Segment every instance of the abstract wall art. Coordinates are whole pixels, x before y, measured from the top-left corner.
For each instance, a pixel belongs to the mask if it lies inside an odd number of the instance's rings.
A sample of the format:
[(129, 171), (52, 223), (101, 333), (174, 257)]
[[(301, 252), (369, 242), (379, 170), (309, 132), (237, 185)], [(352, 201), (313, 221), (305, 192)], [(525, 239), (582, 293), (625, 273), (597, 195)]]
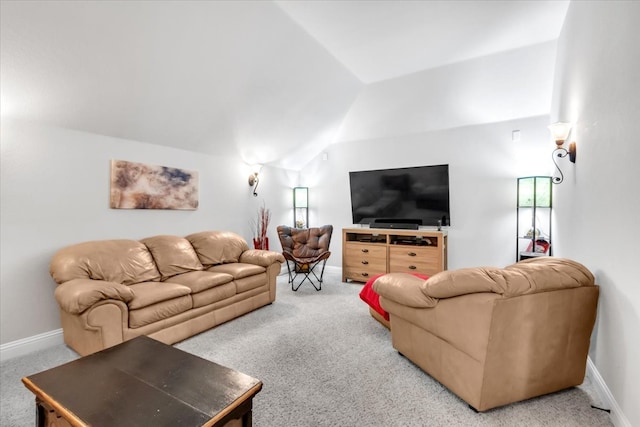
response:
[(111, 160), (110, 189), (110, 208), (117, 209), (160, 209), (183, 210), (195, 210), (198, 206), (198, 172), (163, 166), (158, 166), (119, 160)]

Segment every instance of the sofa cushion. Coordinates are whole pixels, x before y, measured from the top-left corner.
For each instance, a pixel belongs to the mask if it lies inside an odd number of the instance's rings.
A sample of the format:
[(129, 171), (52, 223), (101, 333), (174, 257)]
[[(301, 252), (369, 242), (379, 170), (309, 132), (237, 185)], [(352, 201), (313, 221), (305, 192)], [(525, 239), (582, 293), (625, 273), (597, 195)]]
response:
[(242, 237), (232, 232), (220, 231), (208, 231), (192, 234), (185, 238), (190, 241), (198, 256), (201, 263), (205, 266), (227, 263), (233, 263), (238, 262), (239, 258), (243, 252), (249, 249), (248, 245)]
[(129, 315), (129, 328), (136, 328), (166, 319), (189, 310), (193, 307), (192, 300), (190, 295), (186, 295), (180, 297), (174, 298), (134, 310), (130, 310)]
[(216, 303), (220, 301), (234, 297), (237, 294), (235, 282), (229, 282), (191, 295), (193, 302), (193, 307), (196, 308)]
[(134, 310), (152, 305), (156, 303), (191, 294), (191, 289), (188, 287), (180, 284), (167, 282), (145, 282), (136, 284), (130, 286), (134, 294), (133, 298), (128, 304), (129, 309)]
[(161, 235), (143, 239), (140, 241), (145, 244), (151, 253), (163, 280), (179, 274), (191, 271), (198, 271), (204, 268), (190, 242), (186, 239), (182, 237), (165, 235)]
[(150, 252), (145, 245), (137, 240), (114, 240), (92, 241), (77, 244), (61, 249), (54, 255), (50, 264), (50, 273), (52, 277), (58, 284), (75, 279), (88, 279), (99, 280), (127, 285), (143, 282), (160, 280), (160, 276)]
[(193, 272), (185, 273), (175, 276), (170, 279), (171, 283), (177, 283), (189, 287), (192, 293), (193, 294), (233, 281), (233, 276), (229, 274), (209, 271), (195, 271)]
[(262, 274), (253, 275), (236, 280), (235, 279), (237, 293), (241, 293), (250, 290), (258, 288), (262, 286), (267, 286), (267, 282), (266, 273), (260, 273)]
[(252, 264), (236, 263), (228, 264), (217, 265), (209, 268), (207, 271), (221, 273), (225, 273), (231, 275), (235, 280), (240, 279), (265, 272), (267, 270), (264, 267)]

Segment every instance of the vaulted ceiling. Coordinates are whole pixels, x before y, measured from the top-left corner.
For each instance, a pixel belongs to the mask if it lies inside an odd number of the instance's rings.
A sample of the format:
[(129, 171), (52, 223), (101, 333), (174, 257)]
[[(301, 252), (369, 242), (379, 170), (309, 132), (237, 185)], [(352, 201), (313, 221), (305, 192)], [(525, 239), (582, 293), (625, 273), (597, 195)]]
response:
[(55, 1), (1, 2), (0, 62), (2, 119), (35, 120), (72, 129), (217, 155), (240, 155), (248, 163), (266, 163), (293, 168), (317, 154), (339, 137), (344, 121), (364, 88), (391, 79), (401, 79), (411, 74), (557, 39), (569, 1), (181, 1), (75, 2)]

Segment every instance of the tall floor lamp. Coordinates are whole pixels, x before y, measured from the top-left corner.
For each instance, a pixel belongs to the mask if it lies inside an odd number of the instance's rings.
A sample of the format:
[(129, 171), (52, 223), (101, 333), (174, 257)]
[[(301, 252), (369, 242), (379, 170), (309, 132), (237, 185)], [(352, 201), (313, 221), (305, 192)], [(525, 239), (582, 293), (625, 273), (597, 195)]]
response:
[(295, 187), (293, 190), (294, 223), (295, 228), (306, 228), (309, 226), (308, 219), (308, 187)]

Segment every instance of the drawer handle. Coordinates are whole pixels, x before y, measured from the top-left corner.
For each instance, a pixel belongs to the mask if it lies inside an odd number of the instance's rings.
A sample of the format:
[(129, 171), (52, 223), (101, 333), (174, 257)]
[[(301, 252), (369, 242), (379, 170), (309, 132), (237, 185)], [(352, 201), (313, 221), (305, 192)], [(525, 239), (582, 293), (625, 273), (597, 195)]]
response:
[(368, 253), (370, 251), (367, 249), (362, 249), (363, 254), (364, 253)]
[(368, 261), (364, 260), (361, 262), (361, 263), (365, 265), (368, 265), (369, 264)]
[(409, 269), (413, 270), (417, 269), (417, 267), (413, 265), (411, 265), (410, 264)]
[(416, 256), (417, 254), (413, 252), (409, 252), (408, 255), (409, 256)]
[(361, 274), (363, 275), (361, 276), (367, 277), (369, 274), (365, 272)]

